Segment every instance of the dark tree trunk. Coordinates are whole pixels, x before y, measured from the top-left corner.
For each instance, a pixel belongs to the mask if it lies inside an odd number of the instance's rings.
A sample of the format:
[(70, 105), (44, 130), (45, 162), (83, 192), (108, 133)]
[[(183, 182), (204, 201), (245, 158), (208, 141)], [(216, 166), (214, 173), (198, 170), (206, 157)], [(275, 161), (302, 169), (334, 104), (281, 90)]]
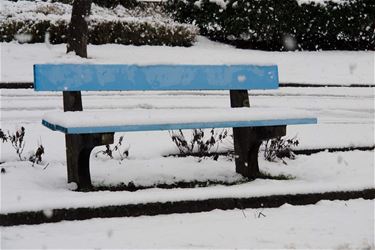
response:
[(87, 53), (88, 31), (88, 25), (86, 20), (90, 13), (92, 0), (74, 0), (73, 4), (71, 20), (68, 30), (67, 53), (74, 51), (78, 56), (82, 57), (87, 58)]

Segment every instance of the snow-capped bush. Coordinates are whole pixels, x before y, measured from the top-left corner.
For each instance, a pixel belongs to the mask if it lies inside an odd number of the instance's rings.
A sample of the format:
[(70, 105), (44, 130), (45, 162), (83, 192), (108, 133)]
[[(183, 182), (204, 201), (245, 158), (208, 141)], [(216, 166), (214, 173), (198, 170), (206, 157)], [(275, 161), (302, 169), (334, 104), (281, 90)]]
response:
[[(111, 8), (121, 5), (127, 8), (140, 7), (141, 7), (149, 4), (144, 4), (144, 2), (139, 2), (136, 0), (104, 0), (106, 1), (100, 0), (92, 0), (92, 4), (93, 3), (99, 6), (104, 7)], [(55, 3), (55, 2), (67, 4), (68, 4), (72, 5), (74, 0), (36, 0), (38, 1), (46, 2), (50, 2)], [(16, 2), (19, 0), (8, 0), (11, 1)], [(35, 1), (35, 0), (23, 0), (26, 1)]]
[(34, 151), (30, 151), (28, 157), (24, 156), (23, 154), (25, 147), (26, 144), (25, 139), (25, 131), (26, 131), (24, 127), (21, 127), (21, 128), (17, 130), (13, 133), (7, 132), (7, 134), (4, 133), (0, 127), (0, 140), (4, 143), (9, 143), (14, 149), (16, 154), (21, 161), (28, 160), (34, 164), (38, 164), (42, 162), (42, 156), (44, 153), (44, 148), (41, 142), (35, 152)]
[[(177, 23), (156, 9), (153, 10), (136, 8), (132, 9), (127, 9), (120, 5), (115, 8), (109, 9), (92, 4), (92, 12), (88, 20), (89, 26), (89, 42), (93, 44), (114, 43), (144, 45), (144, 44), (153, 45), (190, 46), (195, 40), (198, 31), (196, 27), (191, 25)], [(47, 33), (52, 44), (65, 43), (67, 39), (66, 35), (72, 9), (71, 5), (55, 2), (54, 3), (37, 1), (36, 2), (24, 1), (13, 2), (9, 1), (3, 1), (0, 17), (0, 41), (12, 41), (25, 34), (31, 37), (26, 42), (34, 43), (39, 42), (44, 42)]]
[(375, 50), (375, 0), (336, 0), (332, 1), (302, 0), (195, 0), (168, 0), (166, 8), (178, 21), (196, 24), (200, 29), (200, 33), (212, 39), (228, 43), (243, 48), (270, 50), (288, 50), (292, 49), (307, 50)]
[[(205, 136), (204, 129), (193, 129), (191, 136), (186, 136), (181, 130), (173, 131), (169, 131), (169, 133), (173, 143), (178, 147), (179, 153), (183, 156), (194, 154), (198, 155), (199, 157), (203, 157), (209, 155), (210, 153), (214, 153), (218, 151), (219, 146), (228, 136), (228, 129), (223, 129), (218, 132), (218, 130), (212, 129)], [(214, 159), (217, 160), (218, 155), (214, 155)]]
[(274, 162), (280, 160), (285, 164), (287, 164), (284, 158), (295, 159), (295, 155), (291, 147), (295, 147), (299, 145), (299, 143), (298, 139), (294, 138), (288, 139), (283, 137), (278, 137), (276, 138), (270, 139), (264, 142), (264, 151), (263, 153), (264, 157), (267, 161)]

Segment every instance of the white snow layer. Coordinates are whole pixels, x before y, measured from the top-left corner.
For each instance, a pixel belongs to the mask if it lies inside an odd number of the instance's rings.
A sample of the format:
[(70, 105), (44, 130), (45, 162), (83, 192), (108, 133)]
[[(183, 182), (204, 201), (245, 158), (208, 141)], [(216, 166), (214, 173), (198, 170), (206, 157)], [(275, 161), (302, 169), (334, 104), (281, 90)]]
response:
[[(2, 228), (2, 247), (21, 249), (27, 248), (38, 249), (49, 249), (56, 248), (63, 249), (74, 248), (107, 249), (111, 248), (122, 249), (197, 249), (220, 249), (224, 248), (233, 249), (371, 249), (375, 248), (374, 239), (374, 201), (358, 199), (347, 201), (320, 201), (317, 205), (299, 206), (284, 205), (279, 208), (249, 209), (241, 210), (237, 209), (228, 211), (217, 210), (209, 212), (192, 214), (179, 214), (155, 216), (143, 216), (132, 218), (92, 219), (84, 221), (75, 221), (29, 226), (19, 226)], [(50, 213), (46, 209), (46, 214)]]
[(33, 82), (33, 64), (42, 63), (82, 63), (105, 64), (229, 64), (276, 64), (279, 68), (279, 79), (281, 83), (337, 84), (341, 85), (362, 84), (375, 85), (375, 72), (374, 68), (375, 52), (371, 51), (365, 52), (335, 51), (313, 52), (270, 52), (251, 50), (236, 49), (232, 47), (212, 42), (200, 36), (198, 42), (190, 48), (180, 47), (152, 46), (130, 46), (110, 44), (104, 45), (88, 45), (88, 51), (89, 59), (83, 59), (71, 54), (66, 55), (66, 45), (24, 44), (20, 46), (17, 42), (1, 43), (1, 75), (0, 82)]
[(276, 120), (295, 119), (312, 118), (312, 115), (308, 116), (308, 112), (300, 112), (293, 110), (275, 108), (267, 110), (260, 108), (237, 108), (203, 109), (175, 109), (131, 110), (110, 112), (106, 111), (93, 111), (71, 112), (55, 112), (44, 115), (43, 119), (52, 124), (59, 125), (67, 128), (90, 127), (118, 126), (137, 125), (155, 125), (170, 124), (193, 123), (231, 122), (254, 121), (263, 121)]
[[(294, 180), (268, 180), (260, 179), (239, 185), (229, 186), (214, 186), (203, 188), (174, 189), (170, 190), (154, 188), (135, 192), (115, 192), (105, 191), (85, 193), (69, 191), (69, 186), (66, 182), (66, 166), (64, 160), (48, 162), (48, 166), (44, 165), (37, 165), (33, 167), (27, 162), (7, 162), (1, 165), (7, 172), (1, 175), (2, 194), (1, 203), (1, 213), (36, 210), (63, 208), (92, 207), (157, 202), (188, 200), (198, 200), (227, 197), (254, 197), (268, 195), (360, 190), (375, 187), (374, 180), (374, 151), (355, 151), (332, 153), (324, 152), (308, 156), (298, 156), (296, 160), (286, 160), (288, 165), (278, 162), (267, 162), (262, 157), (262, 151), (259, 156), (261, 170), (274, 175), (281, 174), (294, 177)], [(161, 183), (171, 183), (181, 181), (205, 181), (210, 180), (233, 181), (240, 180), (241, 176), (235, 173), (234, 162), (220, 156), (218, 161), (208, 158), (199, 160), (193, 157), (181, 158), (154, 156), (150, 158), (132, 156), (128, 159), (120, 161), (116, 154), (114, 159), (98, 156), (94, 152), (91, 156), (91, 172), (94, 185), (114, 185), (132, 182), (136, 185), (148, 186)], [(147, 153), (148, 148), (162, 146), (161, 140), (154, 141), (151, 134), (138, 133), (138, 139), (146, 140), (143, 145), (148, 144), (143, 149)], [(57, 140), (63, 143), (63, 136), (53, 136), (50, 140)], [(60, 147), (48, 149), (49, 151), (60, 150)]]

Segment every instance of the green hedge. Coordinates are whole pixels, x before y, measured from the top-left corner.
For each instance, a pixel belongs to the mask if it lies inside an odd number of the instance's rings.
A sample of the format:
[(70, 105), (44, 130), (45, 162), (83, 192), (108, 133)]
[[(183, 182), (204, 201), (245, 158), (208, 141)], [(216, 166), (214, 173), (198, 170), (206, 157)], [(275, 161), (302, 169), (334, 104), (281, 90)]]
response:
[[(143, 2), (139, 2), (136, 0), (92, 0), (92, 3), (96, 4), (99, 6), (108, 8), (112, 8), (118, 6), (116, 5), (121, 5), (125, 7), (126, 8), (143, 7), (145, 4)], [(58, 2), (68, 4), (72, 4), (74, 0), (53, 0), (50, 2)], [(19, 1), (17, 0), (12, 0), (15, 1)], [(49, 1), (47, 0), (42, 0), (45, 1)], [(29, 0), (32, 1), (34, 0)]]
[[(89, 43), (94, 44), (101, 44), (112, 43), (123, 44), (146, 45), (188, 46), (190, 46), (196, 41), (197, 30), (189, 26), (172, 24), (140, 22), (108, 21), (94, 22), (89, 23)], [(9, 42), (15, 39), (17, 34), (26, 34), (31, 35), (30, 40), (26, 41), (29, 43), (36, 43), (45, 42), (45, 36), (48, 31), (49, 39), (50, 43), (55, 44), (66, 43), (67, 39), (66, 35), (67, 31), (68, 22), (63, 20), (53, 22), (46, 20), (31, 20), (23, 21), (8, 20), (0, 22), (0, 42)]]
[[(146, 45), (190, 46), (195, 42), (198, 31), (197, 27), (189, 24), (182, 24), (175, 21), (161, 12), (160, 8), (148, 8), (142, 9), (137, 7), (131, 10), (121, 7), (114, 9), (103, 8), (93, 5), (89, 21), (89, 43), (94, 44), (101, 44), (112, 43), (123, 44)], [(21, 42), (36, 43), (45, 42), (46, 36), (52, 44), (66, 43), (68, 26), (70, 19), (71, 6), (63, 3), (33, 2), (10, 2), (6, 1), (4, 4), (4, 11), (0, 13), (0, 42), (9, 42), (13, 40), (17, 40)]]
[(241, 48), (245, 48), (280, 51), (289, 49), (310, 50), (375, 50), (375, 0), (344, 0), (340, 3), (328, 2), (317, 4), (313, 2), (300, 4), (295, 0), (227, 0), (224, 7), (208, 0), (169, 0), (166, 4), (166, 10), (171, 13), (177, 21), (193, 23), (199, 27), (202, 34), (212, 39), (232, 44)]
[(90, 43), (95, 44), (117, 43), (122, 44), (145, 45), (156, 45), (179, 46), (191, 46), (196, 39), (197, 31), (196, 29), (192, 29), (183, 25), (170, 25), (163, 23), (159, 23), (137, 22), (131, 23), (117, 21), (113, 22), (102, 22), (96, 25), (90, 25), (89, 30), (89, 39)]
[(45, 42), (47, 31), (49, 34), (49, 41), (53, 44), (66, 43), (67, 24), (64, 20), (57, 22), (51, 23), (50, 21), (44, 20), (39, 21), (31, 20), (24, 21), (18, 20), (9, 20), (0, 22), (1, 27), (0, 32), (0, 42), (9, 42), (16, 39), (18, 34), (27, 34), (31, 38), (20, 42), (36, 43)]

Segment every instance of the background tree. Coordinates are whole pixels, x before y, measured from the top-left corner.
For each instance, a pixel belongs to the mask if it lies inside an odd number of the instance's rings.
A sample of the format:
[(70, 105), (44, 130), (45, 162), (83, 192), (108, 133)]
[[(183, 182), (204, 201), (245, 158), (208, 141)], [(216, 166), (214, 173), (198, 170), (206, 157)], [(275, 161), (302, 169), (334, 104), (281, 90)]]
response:
[(82, 57), (87, 58), (87, 50), (88, 32), (88, 28), (87, 19), (90, 15), (91, 7), (92, 0), (74, 0), (72, 10), (71, 22), (70, 22), (68, 30), (67, 53), (74, 51), (78, 56)]

